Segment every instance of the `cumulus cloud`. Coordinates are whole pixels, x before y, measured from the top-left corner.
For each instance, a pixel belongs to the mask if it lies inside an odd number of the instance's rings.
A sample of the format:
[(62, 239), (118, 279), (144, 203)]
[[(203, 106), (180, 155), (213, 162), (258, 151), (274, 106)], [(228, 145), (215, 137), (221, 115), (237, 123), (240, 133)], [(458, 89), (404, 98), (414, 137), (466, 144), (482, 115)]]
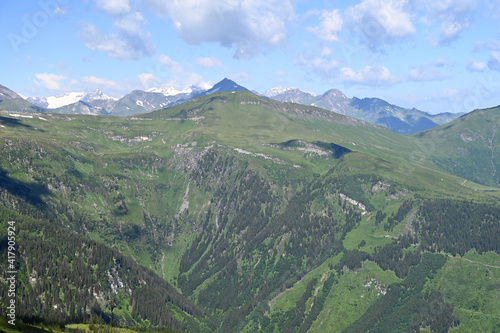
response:
[(412, 22), (411, 8), (409, 1), (401, 0), (366, 0), (355, 6), (347, 8), (345, 12), (345, 18), (346, 24), (350, 30), (362, 40), (372, 51), (379, 51), (383, 49), (384, 45), (403, 40), (415, 34), (416, 30)]
[(481, 40), (475, 41), (474, 46), (474, 51), (489, 50), (500, 50), (500, 40), (490, 39), (486, 40)]
[(456, 97), (458, 93), (458, 89), (444, 88), (438, 96), (441, 98), (447, 98), (451, 99)]
[(251, 80), (250, 76), (248, 73), (244, 72), (239, 72), (237, 73), (233, 73), (229, 75), (230, 79), (237, 82), (242, 83), (250, 82)]
[(461, 32), (469, 28), (471, 24), (475, 10), (480, 0), (441, 0), (443, 1), (426, 0), (424, 3), (428, 16), (424, 17), (424, 21), (433, 21), (439, 23), (439, 31), (437, 37), (433, 37), (435, 45), (445, 45), (450, 43), (459, 37)]
[(414, 81), (441, 81), (451, 76), (450, 75), (450, 74), (430, 69), (428, 69), (421, 67), (414, 67), (410, 69), (409, 74), (409, 80)]
[(99, 28), (92, 24), (88, 23), (83, 23), (79, 34), (84, 41), (87, 48), (93, 51), (105, 52), (110, 58), (125, 59), (139, 59), (146, 55), (152, 54), (155, 50), (155, 46), (151, 40), (151, 34), (143, 28), (146, 22), (141, 12), (131, 11), (130, 5), (127, 0), (97, 0), (97, 7), (112, 17), (113, 21), (114, 32), (108, 35), (104, 34)]
[[(115, 96), (122, 95), (129, 92), (133, 87), (125, 81), (119, 83), (113, 80), (93, 76), (75, 77), (51, 73), (40, 73), (35, 75), (36, 78), (32, 80), (36, 85), (41, 86), (51, 91), (50, 94), (74, 91), (91, 91), (97, 89), (104, 91), (108, 94)], [(41, 94), (41, 92), (31, 88), (34, 94)]]
[(438, 68), (444, 68), (447, 64), (446, 58), (437, 58), (434, 62), (426, 63), (421, 64), (412, 66), (409, 72), (408, 77), (409, 81), (441, 81), (451, 76), (450, 72), (445, 72), (441, 70), (438, 70)]
[(159, 85), (159, 81), (153, 74), (149, 73), (141, 73), (136, 76), (136, 81), (144, 88), (142, 89), (146, 89)]
[(367, 85), (371, 86), (390, 85), (397, 83), (401, 81), (401, 79), (392, 75), (389, 70), (389, 69), (384, 66), (374, 65), (376, 66), (367, 66), (363, 69), (356, 71), (348, 67), (345, 67), (340, 70), (340, 74), (339, 78), (343, 83)]
[(122, 15), (127, 14), (132, 9), (128, 0), (96, 0), (97, 7), (98, 9), (103, 11), (110, 15)]
[(201, 66), (206, 68), (210, 68), (217, 67), (222, 68), (223, 66), (222, 62), (219, 60), (213, 57), (200, 57), (196, 59), (196, 63)]
[(469, 60), (466, 67), (467, 70), (473, 72), (481, 72), (485, 71), (488, 67), (488, 66), (486, 63), (474, 60)]
[(235, 58), (249, 58), (270, 49), (276, 49), (284, 46), (287, 39), (286, 23), (294, 17), (293, 7), (290, 0), (249, 0), (245, 1), (229, 0), (223, 0), (217, 1), (205, 0), (164, 1), (156, 0), (143, 0), (149, 7), (156, 12), (173, 21), (180, 35), (186, 42), (196, 45), (206, 42), (214, 42), (229, 48), (235, 48)]
[(76, 85), (81, 89), (88, 91), (98, 89), (115, 94), (123, 92), (129, 92), (130, 88), (129, 84), (123, 83), (119, 83), (113, 80), (98, 77), (94, 76), (86, 76), (72, 80), (72, 83)]
[(313, 27), (306, 27), (311, 32), (318, 38), (329, 42), (338, 41), (339, 39), (338, 35), (341, 30), (343, 25), (343, 21), (340, 14), (338, 9), (330, 11), (324, 10), (319, 12), (321, 21), (319, 26)]
[(50, 90), (62, 90), (63, 88), (61, 80), (63, 80), (67, 78), (63, 75), (54, 74), (50, 73), (38, 73), (40, 74), (35, 74), (36, 80), (33, 80), (35, 84), (44, 86), (46, 88)]
[(186, 71), (181, 63), (178, 62), (166, 55), (162, 54), (158, 58), (155, 66), (151, 66), (148, 70), (151, 76), (147, 76), (142, 74), (141, 78), (151, 81), (153, 77), (160, 83), (155, 85), (160, 85), (166, 87), (172, 87), (178, 90), (181, 90), (192, 87), (204, 89), (212, 88), (212, 82), (205, 79), (200, 75), (196, 73)]
[(163, 54), (159, 56), (159, 60), (158, 60), (161, 65), (162, 66), (169, 71), (173, 72), (178, 73), (183, 71), (182, 65), (175, 61), (170, 58), (169, 56)]
[(337, 75), (339, 63), (335, 60), (330, 58), (322, 58), (318, 57), (314, 58), (305, 58), (301, 56), (296, 60), (296, 64), (302, 67), (307, 71), (315, 74), (320, 76), (323, 80), (331, 80)]

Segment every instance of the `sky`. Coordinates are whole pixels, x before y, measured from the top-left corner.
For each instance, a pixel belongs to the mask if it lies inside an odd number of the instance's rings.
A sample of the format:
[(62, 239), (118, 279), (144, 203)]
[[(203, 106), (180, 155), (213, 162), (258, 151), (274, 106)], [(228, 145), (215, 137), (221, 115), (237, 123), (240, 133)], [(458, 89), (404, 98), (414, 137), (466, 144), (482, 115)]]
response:
[(68, 92), (102, 90), (105, 94), (119, 98), (135, 89), (145, 90), (154, 87), (173, 87), (179, 90), (193, 86), (206, 89), (226, 77), (252, 90), (263, 92), (276, 86), (293, 87), (319, 94), (333, 88), (341, 90), (349, 97), (377, 97), (400, 106), (419, 109), (430, 113), (463, 112), (500, 105), (500, 0), (361, 0), (353, 1), (257, 0), (31, 0), (0, 0), (0, 83), (24, 96), (46, 97)]

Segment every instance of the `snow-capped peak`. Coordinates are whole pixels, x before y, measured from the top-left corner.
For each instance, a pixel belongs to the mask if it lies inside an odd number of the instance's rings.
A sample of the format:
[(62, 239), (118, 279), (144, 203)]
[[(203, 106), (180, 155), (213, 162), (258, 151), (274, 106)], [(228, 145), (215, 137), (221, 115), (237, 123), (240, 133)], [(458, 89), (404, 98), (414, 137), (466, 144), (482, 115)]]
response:
[[(262, 95), (267, 97), (271, 98), (283, 93), (288, 92), (286, 91), (298, 90), (300, 90), (294, 87), (283, 88), (278, 86), (270, 89), (264, 92)], [(313, 96), (317, 96), (317, 94), (309, 92), (307, 92), (305, 93), (309, 94)]]
[(279, 87), (280, 86), (269, 89), (262, 94), (263, 95), (267, 97), (273, 97), (277, 95), (281, 94), (285, 92), (296, 88), (291, 87), (287, 88)]
[(85, 97), (85, 93), (83, 92), (69, 92), (71, 93), (60, 94), (55, 96), (51, 96), (44, 98), (40, 98), (40, 100), (44, 100), (47, 104), (47, 108), (53, 109), (57, 108), (74, 103), (75, 103)]
[(101, 91), (98, 89), (94, 90), (94, 91), (86, 93), (84, 97), (80, 99), (81, 101), (88, 102), (95, 100), (118, 100), (105, 94)]
[(64, 106), (75, 103), (79, 101), (88, 102), (95, 100), (118, 100), (105, 94), (97, 89), (88, 93), (82, 92), (73, 92), (61, 94), (55, 96), (43, 97), (30, 97), (26, 100), (34, 104), (51, 109), (55, 109)]
[(182, 90), (178, 90), (172, 87), (161, 87), (159, 88), (151, 88), (146, 90), (147, 92), (160, 93), (164, 95), (165, 96), (174, 96), (183, 93), (189, 94), (190, 93), (193, 91), (191, 88), (186, 88)]

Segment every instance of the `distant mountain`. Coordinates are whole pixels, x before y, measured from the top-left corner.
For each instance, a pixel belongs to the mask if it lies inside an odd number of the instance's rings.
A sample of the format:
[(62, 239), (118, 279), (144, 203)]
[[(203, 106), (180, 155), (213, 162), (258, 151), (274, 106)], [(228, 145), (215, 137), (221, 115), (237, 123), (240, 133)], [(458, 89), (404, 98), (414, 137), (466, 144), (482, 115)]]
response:
[(180, 91), (170, 87), (154, 88), (148, 89), (147, 91), (135, 90), (119, 99), (112, 98), (106, 95), (99, 90), (87, 93), (69, 93), (43, 98), (35, 97), (31, 97), (26, 100), (43, 108), (53, 109), (54, 112), (65, 114), (81, 114), (104, 115), (128, 116), (160, 109), (178, 104), (194, 98), (218, 92), (231, 91), (249, 91), (248, 89), (226, 78), (214, 85), (211, 89), (205, 90), (198, 87), (191, 87)]
[(0, 85), (0, 101), (8, 100), (9, 99), (22, 98), (21, 96), (8, 88), (2, 85)]
[(27, 98), (28, 102), (50, 109), (57, 109), (64, 106), (76, 103), (80, 101), (85, 102), (90, 102), (96, 100), (117, 100), (107, 95), (97, 89), (88, 93), (82, 92), (72, 92), (58, 95), (54, 96), (44, 97), (31, 97)]
[(414, 133), (425, 130), (444, 124), (457, 118), (464, 113), (444, 113), (433, 115), (413, 108), (409, 109), (393, 105), (384, 100), (376, 98), (366, 98), (360, 99), (356, 97), (350, 99), (337, 89), (331, 89), (321, 95), (315, 95), (311, 93), (304, 92), (296, 88), (282, 88), (278, 87), (265, 92), (264, 95), (276, 100), (283, 102), (290, 102), (307, 105), (312, 105), (345, 115), (364, 120), (370, 123), (386, 127), (397, 133), (406, 134)]
[[(311, 105), (319, 107), (332, 111), (345, 115), (357, 118), (353, 113), (355, 111), (351, 105), (351, 100), (346, 96), (339, 90), (335, 89), (330, 89), (323, 94), (318, 96), (312, 101)], [(374, 123), (363, 117), (359, 117), (359, 119), (362, 119), (368, 122)]]
[(473, 111), (449, 123), (414, 135), (420, 144), (426, 151), (434, 163), (444, 170), (471, 181), (496, 188), (500, 185), (500, 136), (498, 132), (500, 125), (500, 106), (493, 108)]
[[(164, 108), (188, 101), (195, 98), (219, 92), (245, 91), (257, 95), (259, 94), (244, 87), (229, 79), (225, 78), (208, 90), (204, 90), (198, 87), (190, 87), (180, 91), (172, 87), (151, 88), (146, 91), (135, 90), (118, 100), (108, 96), (99, 90), (85, 93), (81, 92), (68, 93), (49, 97), (31, 97), (24, 101), (21, 96), (7, 88), (0, 86), (3, 98), (18, 99), (0, 106), (1, 110), (36, 112), (47, 112), (47, 109), (56, 113), (69, 114), (84, 114), (128, 116)], [(349, 98), (338, 89), (331, 89), (320, 95), (294, 88), (275, 87), (260, 95), (279, 101), (314, 106), (366, 121), (372, 124), (386, 127), (397, 133), (408, 134), (419, 132), (444, 124), (457, 118), (464, 114), (444, 113), (433, 115), (413, 108), (409, 109), (400, 107), (378, 98)]]
[(98, 89), (95, 90), (87, 93), (86, 93), (84, 97), (81, 99), (80, 100), (84, 102), (88, 102), (96, 100), (112, 100), (116, 101), (118, 99), (109, 96), (105, 94), (101, 91)]
[(253, 92), (231, 80), (226, 78), (224, 78), (224, 79), (216, 84), (210, 89), (206, 90), (207, 91), (196, 92), (192, 94), (191, 98), (194, 98), (211, 94), (218, 92), (244, 91), (245, 91), (249, 92), (253, 94)]
[(180, 94), (189, 94), (193, 92), (193, 90), (197, 90), (195, 89), (187, 88), (180, 91), (172, 87), (162, 87), (160, 88), (151, 88), (146, 90), (146, 92), (159, 93), (160, 93), (166, 96), (174, 96)]
[(116, 101), (109, 112), (114, 115), (121, 116), (127, 116), (152, 111), (174, 105), (186, 100), (189, 99), (189, 94), (182, 93), (170, 96), (167, 96), (162, 93), (148, 92), (139, 90), (135, 90)]
[(414, 133), (429, 129), (438, 126), (454, 119), (463, 114), (449, 114), (448, 118), (441, 115), (432, 115), (414, 108), (410, 109), (400, 107), (389, 103), (381, 99), (375, 98), (365, 98), (361, 99), (354, 97), (351, 101), (350, 105), (354, 108), (352, 115), (354, 117), (359, 117), (371, 123), (386, 127), (396, 132), (404, 134)]
[(47, 110), (42, 107), (33, 104), (23, 99), (22, 96), (16, 93), (10, 89), (0, 84), (0, 110), (12, 111), (17, 112), (44, 112)]
[(263, 93), (262, 95), (275, 100), (282, 102), (288, 102), (302, 104), (306, 105), (310, 105), (316, 96), (316, 94), (305, 92), (297, 88), (285, 88), (277, 87), (269, 90)]

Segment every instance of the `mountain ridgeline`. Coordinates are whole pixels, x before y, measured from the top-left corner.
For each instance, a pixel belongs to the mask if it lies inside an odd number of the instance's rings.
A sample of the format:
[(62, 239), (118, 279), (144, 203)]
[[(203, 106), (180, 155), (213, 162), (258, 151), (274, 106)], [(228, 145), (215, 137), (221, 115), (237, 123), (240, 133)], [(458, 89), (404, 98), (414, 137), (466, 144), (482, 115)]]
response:
[[(171, 107), (127, 117), (31, 113), (0, 113), (0, 247), (6, 249), (9, 220), (16, 225), (16, 259), (19, 318), (26, 322), (68, 323), (101, 321), (117, 326), (147, 328), (162, 327), (181, 332), (400, 332), (427, 331), (436, 332), (498, 331), (500, 327), (499, 292), (500, 276), (500, 193), (494, 183), (496, 166), (485, 171), (477, 167), (497, 162), (496, 134), (500, 108), (476, 111), (445, 125), (414, 135), (402, 135), (371, 123), (314, 106), (282, 102), (237, 90), (202, 95)], [(8, 286), (3, 279), (0, 284), (0, 313), (5, 316)]]
[(393, 105), (381, 99), (375, 98), (366, 98), (360, 99), (356, 97), (349, 99), (340, 91), (336, 89), (331, 89), (321, 95), (316, 95), (311, 93), (307, 93), (295, 88), (275, 91), (271, 91), (265, 95), (276, 100), (284, 102), (292, 102), (301, 104), (317, 106), (325, 109), (352, 117), (364, 120), (373, 124), (386, 127), (398, 133), (407, 134), (423, 131), (449, 122), (464, 114), (442, 113), (434, 115), (415, 109), (408, 109)]
[[(246, 88), (229, 79), (225, 78), (209, 89), (191, 88), (181, 92), (172, 88), (166, 89), (148, 89), (148, 91), (135, 90), (119, 99), (114, 99), (97, 90), (89, 93), (71, 93), (45, 98), (29, 98), (25, 101), (21, 97), (5, 87), (0, 87), (0, 94), (4, 91), (5, 95), (0, 95), (0, 110), (31, 112), (52, 112), (64, 114), (83, 114), (129, 116), (176, 105), (187, 101), (191, 99), (219, 92), (245, 91), (251, 92)], [(295, 88), (281, 88), (277, 87), (263, 93), (262, 96), (283, 102), (289, 102), (320, 107), (331, 111), (366, 121), (373, 124), (386, 127), (398, 133), (406, 134), (420, 132), (447, 123), (464, 114), (444, 113), (434, 115), (415, 109), (408, 109), (396, 106), (377, 98), (348, 98), (340, 91), (336, 89), (331, 89), (321, 95), (305, 92)]]

